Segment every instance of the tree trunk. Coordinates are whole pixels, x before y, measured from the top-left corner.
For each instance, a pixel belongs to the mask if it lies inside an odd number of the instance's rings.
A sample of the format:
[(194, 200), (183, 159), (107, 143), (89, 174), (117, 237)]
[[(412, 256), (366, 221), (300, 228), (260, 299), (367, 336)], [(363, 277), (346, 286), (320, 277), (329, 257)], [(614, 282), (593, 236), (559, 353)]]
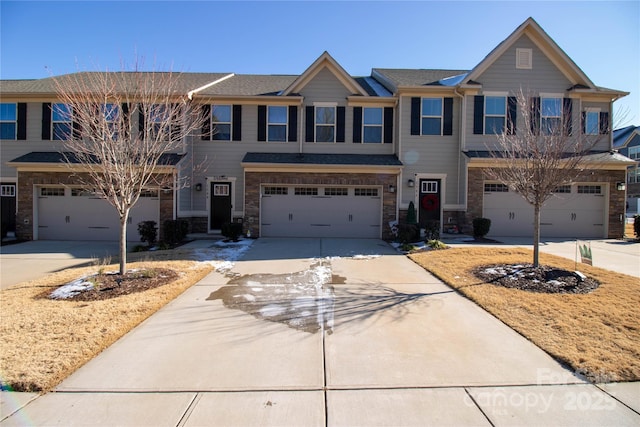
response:
[(536, 204), (534, 207), (534, 227), (533, 258), (533, 263), (534, 267), (539, 267), (539, 255), (540, 233), (540, 215), (541, 211), (540, 206)]
[(119, 271), (120, 275), (126, 274), (127, 270), (127, 225), (129, 210), (126, 210), (124, 214), (120, 218), (120, 226), (119, 249), (119, 260), (120, 258)]

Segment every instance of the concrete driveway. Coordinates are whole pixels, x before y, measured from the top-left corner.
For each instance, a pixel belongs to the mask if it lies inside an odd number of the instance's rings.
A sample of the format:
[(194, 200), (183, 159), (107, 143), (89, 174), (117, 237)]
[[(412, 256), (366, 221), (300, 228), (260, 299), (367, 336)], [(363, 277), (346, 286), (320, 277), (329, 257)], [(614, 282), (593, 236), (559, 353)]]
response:
[[(212, 273), (72, 375), (53, 392), (32, 401), (0, 425), (166, 425), (170, 426), (231, 425), (353, 426), (358, 425), (637, 425), (640, 421), (637, 385), (600, 387), (585, 383), (534, 345), (379, 240), (301, 239), (259, 239), (228, 274)], [(585, 395), (595, 404), (583, 405)]]
[(83, 241), (48, 241), (38, 240), (8, 245), (0, 247), (0, 290), (22, 282), (36, 279), (49, 273), (62, 270), (71, 267), (89, 265), (97, 260), (116, 255), (118, 254), (118, 242), (109, 241), (105, 242)]

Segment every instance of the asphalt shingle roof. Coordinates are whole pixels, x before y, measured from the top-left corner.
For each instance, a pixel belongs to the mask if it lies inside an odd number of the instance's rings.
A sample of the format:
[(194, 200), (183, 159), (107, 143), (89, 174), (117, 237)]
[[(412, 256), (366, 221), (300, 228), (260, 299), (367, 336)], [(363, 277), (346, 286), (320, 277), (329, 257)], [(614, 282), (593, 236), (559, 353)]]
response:
[[(10, 161), (10, 163), (45, 163), (62, 164), (67, 163), (67, 158), (70, 163), (77, 164), (81, 163), (76, 157), (74, 153), (68, 152), (64, 153), (58, 152), (29, 152)], [(184, 156), (183, 154), (169, 153), (164, 153), (159, 160), (159, 165), (168, 166), (175, 166)]]
[(267, 153), (247, 152), (242, 161), (244, 163), (295, 164), (322, 165), (343, 165), (366, 166), (402, 166), (402, 164), (395, 155), (376, 155), (354, 154), (331, 154), (309, 153)]
[(469, 72), (469, 70), (455, 70), (433, 69), (397, 69), (375, 68), (372, 71), (379, 73), (385, 77), (397, 87), (400, 86), (414, 86), (437, 85), (441, 85), (439, 81), (449, 77), (458, 76)]

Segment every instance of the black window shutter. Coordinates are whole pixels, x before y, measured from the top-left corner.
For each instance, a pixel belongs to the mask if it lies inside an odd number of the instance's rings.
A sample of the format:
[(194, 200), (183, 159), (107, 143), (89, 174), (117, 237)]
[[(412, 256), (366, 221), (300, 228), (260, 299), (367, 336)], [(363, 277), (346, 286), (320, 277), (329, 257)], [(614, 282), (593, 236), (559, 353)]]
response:
[(315, 124), (314, 117), (314, 106), (307, 106), (305, 113), (305, 142), (314, 142), (314, 128)]
[(336, 142), (342, 143), (345, 142), (345, 120), (346, 112), (344, 106), (337, 106), (336, 129)]
[(418, 97), (411, 97), (411, 135), (420, 135), (420, 125), (421, 107), (420, 102), (421, 104), (421, 99)]
[(170, 126), (170, 135), (172, 140), (174, 141), (182, 139), (182, 109), (180, 108), (180, 104), (174, 104), (171, 106), (172, 114)]
[(584, 110), (581, 114), (581, 123), (582, 133), (585, 134), (586, 134), (586, 113)]
[(211, 140), (211, 105), (203, 105), (202, 108), (202, 112), (201, 112), (203, 120), (201, 132), (201, 140)]
[(288, 142), (297, 142), (298, 122), (298, 109), (296, 105), (288, 107), (288, 113), (289, 117), (288, 118), (289, 122), (288, 131)]
[(392, 107), (384, 107), (384, 130), (383, 143), (393, 143), (393, 120), (394, 112)]
[(507, 108), (508, 106), (507, 115), (507, 125), (506, 123), (507, 129), (507, 135), (515, 135), (517, 127), (517, 98), (513, 96), (507, 97)]
[(537, 135), (540, 133), (540, 97), (534, 97), (530, 99), (530, 130), (532, 134)]
[(126, 132), (129, 132), (129, 122), (130, 118), (129, 111), (129, 104), (127, 103), (122, 103), (121, 105), (121, 109), (123, 116), (123, 128), (124, 126)]
[(363, 111), (362, 107), (353, 107), (353, 139), (352, 137), (354, 143), (362, 143), (362, 111)]
[(145, 119), (144, 115), (143, 106), (139, 104), (138, 113), (138, 128), (140, 136), (140, 139), (144, 139), (145, 125)]
[(483, 134), (483, 130), (484, 126), (483, 127), (484, 113), (484, 96), (474, 96), (474, 109), (473, 130), (473, 134)]
[(609, 132), (609, 113), (607, 112), (600, 112), (600, 130), (599, 128), (600, 134), (608, 134)]
[(568, 136), (572, 135), (573, 131), (572, 118), (572, 98), (563, 98), (563, 123), (564, 135)]
[(17, 140), (27, 140), (27, 125), (26, 121), (27, 117), (27, 103), (17, 103)]
[(242, 137), (242, 105), (233, 105), (232, 110), (232, 141), (241, 141)]
[(42, 140), (51, 140), (51, 129), (52, 103), (42, 103)]
[(453, 98), (449, 97), (445, 97), (443, 100), (443, 135), (452, 135), (453, 123)]
[(258, 105), (258, 122), (257, 137), (258, 141), (266, 141), (267, 129), (267, 107), (264, 105)]

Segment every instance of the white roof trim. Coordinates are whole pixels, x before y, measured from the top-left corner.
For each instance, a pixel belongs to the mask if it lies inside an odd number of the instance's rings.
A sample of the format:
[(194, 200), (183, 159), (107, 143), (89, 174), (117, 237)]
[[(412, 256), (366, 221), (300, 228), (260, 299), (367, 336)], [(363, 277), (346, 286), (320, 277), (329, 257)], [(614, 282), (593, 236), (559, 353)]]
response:
[[(461, 83), (462, 86), (469, 81), (476, 79), (485, 71), (509, 48), (523, 35), (528, 35), (532, 42), (546, 54), (550, 50), (559, 55), (563, 62), (562, 64), (555, 63), (554, 58), (547, 56), (567, 77), (571, 81), (575, 84), (579, 83), (584, 84), (592, 88), (596, 87), (595, 85), (573, 61), (557, 44), (540, 26), (534, 19), (530, 17), (525, 21), (512, 33), (484, 58), (480, 63), (476, 65)], [(542, 39), (541, 42), (534, 37), (531, 37), (527, 32)], [(565, 68), (569, 68), (573, 75), (568, 75)]]
[(191, 100), (193, 99), (193, 95), (201, 91), (217, 84), (234, 76), (235, 76), (235, 73), (231, 73), (227, 75), (214, 81), (202, 86), (187, 93), (188, 98)]
[(313, 64), (309, 67), (287, 88), (282, 93), (283, 96), (298, 92), (303, 87), (321, 70), (326, 67), (350, 90), (354, 93), (364, 96), (368, 96), (368, 94), (331, 56), (326, 50)]

